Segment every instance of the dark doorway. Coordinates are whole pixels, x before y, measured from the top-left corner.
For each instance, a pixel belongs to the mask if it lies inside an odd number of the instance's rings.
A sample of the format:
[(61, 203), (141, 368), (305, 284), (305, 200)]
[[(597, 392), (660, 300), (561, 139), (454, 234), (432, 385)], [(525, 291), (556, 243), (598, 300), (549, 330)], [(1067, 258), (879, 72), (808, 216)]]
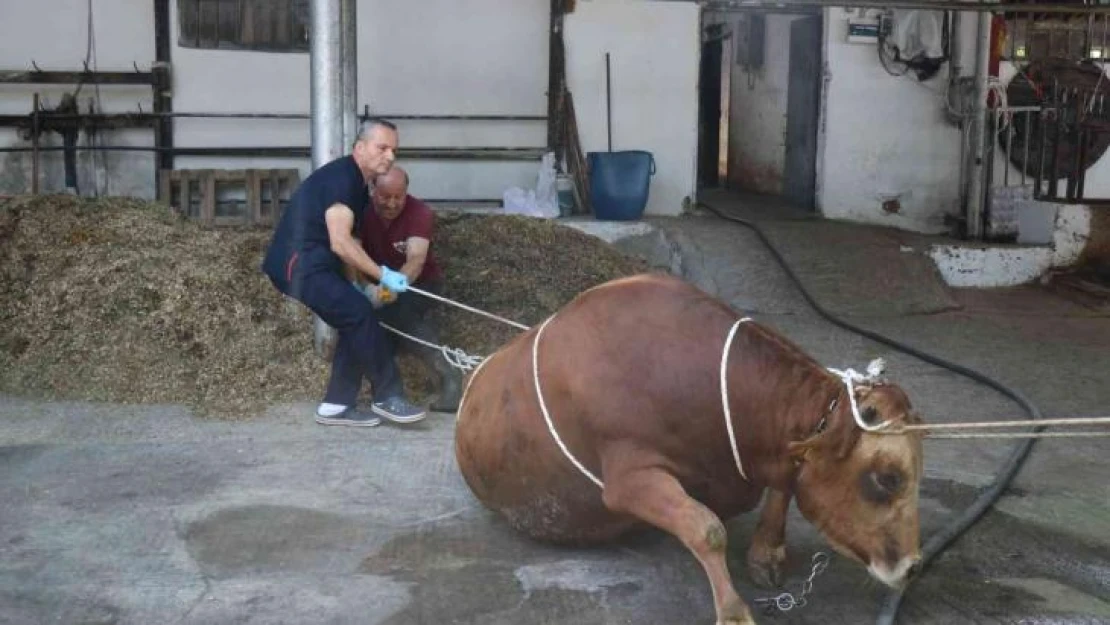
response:
[(706, 27), (701, 54), (699, 84), (699, 130), (698, 183), (700, 187), (715, 187), (719, 185), (719, 166), (721, 146), (720, 137), (722, 109), (722, 60), (724, 37), (724, 25), (716, 24)]
[(791, 203), (810, 210), (815, 209), (817, 144), (822, 76), (821, 42), (822, 38), (822, 18), (817, 15), (794, 20), (790, 27), (789, 71), (787, 101), (787, 119), (783, 195)]

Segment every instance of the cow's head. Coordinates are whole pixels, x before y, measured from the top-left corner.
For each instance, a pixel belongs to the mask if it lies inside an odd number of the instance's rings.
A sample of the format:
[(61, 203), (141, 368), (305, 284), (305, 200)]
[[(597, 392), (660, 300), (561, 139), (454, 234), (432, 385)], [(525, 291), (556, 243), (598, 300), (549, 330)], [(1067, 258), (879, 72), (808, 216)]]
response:
[[(901, 587), (916, 572), (920, 558), (919, 533), (919, 485), (923, 470), (921, 433), (889, 434), (867, 432), (857, 425), (845, 391), (814, 434), (806, 440), (790, 444), (790, 454), (798, 465), (795, 493), (799, 508), (805, 517), (819, 529), (835, 550), (865, 565), (873, 577), (892, 587)], [(890, 421), (892, 425), (919, 422), (905, 393), (896, 385), (882, 383), (855, 386), (858, 410), (868, 426)]]

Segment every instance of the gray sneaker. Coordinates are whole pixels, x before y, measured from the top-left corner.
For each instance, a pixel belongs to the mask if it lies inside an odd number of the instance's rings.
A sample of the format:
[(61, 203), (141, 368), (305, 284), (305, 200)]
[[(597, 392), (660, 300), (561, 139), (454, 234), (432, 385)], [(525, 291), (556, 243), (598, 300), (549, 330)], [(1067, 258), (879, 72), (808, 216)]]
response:
[(363, 427), (373, 427), (381, 424), (381, 419), (371, 414), (366, 413), (351, 407), (338, 414), (330, 416), (325, 416), (317, 412), (315, 418), (316, 423), (323, 425), (333, 425)]
[(426, 415), (426, 411), (416, 406), (400, 396), (396, 396), (387, 399), (373, 402), (371, 406), (371, 410), (378, 415), (397, 423), (405, 424), (414, 423), (424, 419)]

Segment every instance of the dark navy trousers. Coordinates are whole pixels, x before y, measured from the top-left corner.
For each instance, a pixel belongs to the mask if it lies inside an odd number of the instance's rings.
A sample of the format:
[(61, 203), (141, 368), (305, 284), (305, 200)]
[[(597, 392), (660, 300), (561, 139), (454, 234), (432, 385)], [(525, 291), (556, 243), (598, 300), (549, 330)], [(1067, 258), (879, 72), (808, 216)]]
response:
[(333, 357), (331, 373), (324, 402), (354, 407), (364, 376), (372, 385), (374, 401), (381, 401), (403, 394), (402, 380), (394, 358), (394, 347), (382, 327), (369, 300), (344, 277), (333, 270), (323, 268), (303, 274), (294, 269), (289, 276), (296, 285), (282, 284), (275, 280), (275, 286), (304, 304), (338, 333)]

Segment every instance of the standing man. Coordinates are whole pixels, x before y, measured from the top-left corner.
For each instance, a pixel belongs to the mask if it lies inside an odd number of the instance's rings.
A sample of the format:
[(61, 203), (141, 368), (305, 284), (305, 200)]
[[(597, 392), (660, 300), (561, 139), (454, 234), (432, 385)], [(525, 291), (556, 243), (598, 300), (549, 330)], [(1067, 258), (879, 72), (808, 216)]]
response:
[[(407, 172), (396, 166), (385, 173), (375, 178), (371, 198), (372, 206), (363, 222), (362, 239), (364, 248), (374, 262), (384, 265), (398, 266), (411, 285), (438, 295), (443, 293), (443, 273), (432, 250), (434, 227), (434, 213), (425, 203), (408, 194), (409, 180)], [(428, 315), (431, 299), (409, 292), (401, 292), (394, 303), (387, 304), (380, 311), (381, 321), (399, 330), (435, 344), (439, 344), (438, 332)], [(461, 391), (461, 373), (449, 364), (440, 352), (391, 334), (393, 341), (400, 339), (404, 347), (411, 348), (439, 377), (438, 399), (431, 406), (432, 410), (453, 411), (457, 409)]]
[[(390, 170), (398, 143), (397, 127), (383, 119), (363, 123), (351, 154), (337, 159), (312, 172), (299, 186), (277, 225), (261, 268), (279, 291), (298, 300), (338, 332), (332, 363), (331, 374), (324, 400), (316, 411), (316, 423), (327, 425), (374, 426), (381, 422), (377, 415), (399, 423), (412, 423), (423, 419), (426, 412), (405, 399), (392, 344), (385, 335), (370, 302), (345, 276), (346, 265), (400, 294), (409, 286), (404, 274), (371, 260), (355, 237), (368, 208), (368, 180)], [(357, 410), (356, 403), (364, 375), (371, 382), (373, 392), (372, 415)]]

